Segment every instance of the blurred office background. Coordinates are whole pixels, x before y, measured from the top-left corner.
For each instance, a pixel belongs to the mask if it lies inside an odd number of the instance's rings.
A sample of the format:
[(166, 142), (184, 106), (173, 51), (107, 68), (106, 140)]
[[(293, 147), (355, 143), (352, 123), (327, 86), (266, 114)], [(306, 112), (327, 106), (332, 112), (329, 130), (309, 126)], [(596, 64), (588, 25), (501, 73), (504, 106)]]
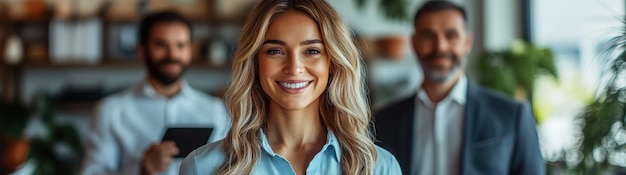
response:
[[(135, 51), (137, 23), (142, 14), (165, 9), (177, 9), (193, 21), (193, 62), (185, 77), (191, 85), (210, 94), (220, 96), (230, 78), (230, 58), (237, 43), (238, 32), (249, 9), (255, 4), (256, 0), (0, 0), (0, 97), (4, 102), (0, 109), (0, 141), (2, 150), (12, 152), (9, 163), (20, 164), (26, 161), (45, 163), (31, 165), (45, 173), (56, 172), (54, 167), (64, 167), (69, 174), (78, 167), (93, 108), (101, 98), (136, 84), (143, 80), (145, 73), (143, 65), (136, 57)], [(471, 27), (475, 40), (468, 68), (469, 76), (474, 80), (531, 104), (537, 118), (542, 152), (551, 174), (591, 173), (598, 169), (605, 172), (619, 172), (626, 167), (626, 152), (622, 148), (626, 142), (624, 127), (624, 105), (626, 93), (621, 93), (625, 82), (611, 82), (611, 75), (621, 75), (621, 69), (602, 74), (607, 65), (619, 65), (608, 58), (617, 58), (619, 54), (604, 54), (599, 60), (598, 47), (613, 37), (624, 35), (624, 21), (626, 5), (622, 0), (455, 0), (467, 8)], [(342, 16), (361, 45), (368, 68), (368, 82), (371, 92), (373, 111), (393, 100), (414, 93), (421, 80), (421, 74), (408, 40), (412, 30), (412, 17), (421, 0), (328, 0)], [(601, 113), (584, 111), (603, 111), (602, 105), (614, 94), (618, 103), (612, 103), (609, 112)], [(602, 85), (611, 84), (617, 87), (609, 90)]]

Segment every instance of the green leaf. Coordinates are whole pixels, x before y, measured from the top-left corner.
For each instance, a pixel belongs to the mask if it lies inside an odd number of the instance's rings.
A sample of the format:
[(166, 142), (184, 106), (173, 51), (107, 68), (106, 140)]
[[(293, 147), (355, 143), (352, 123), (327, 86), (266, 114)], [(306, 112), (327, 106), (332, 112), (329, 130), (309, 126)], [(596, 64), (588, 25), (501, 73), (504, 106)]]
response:
[(626, 123), (626, 88), (623, 83), (619, 83), (623, 77), (619, 76), (625, 72), (624, 60), (626, 61), (626, 33), (622, 32), (622, 34), (605, 41), (600, 44), (597, 49), (598, 57), (594, 58), (594, 63), (605, 68), (599, 78), (604, 80), (608, 79), (607, 85), (598, 89), (600, 96), (594, 98), (593, 102), (587, 106), (580, 116), (584, 122), (580, 147), (576, 150), (584, 154), (584, 160), (586, 160), (574, 167), (574, 171), (589, 174), (599, 174), (600, 170), (604, 170), (615, 166), (610, 164), (606, 161), (597, 162), (587, 160), (592, 160), (593, 150), (597, 148), (616, 147), (609, 150), (609, 154), (613, 153), (617, 151), (623, 152), (624, 144), (620, 145), (617, 143), (617, 139), (610, 129), (620, 121), (622, 132)]
[(474, 67), (474, 71), (480, 78), (479, 83), (484, 86), (489, 87), (510, 96), (514, 96), (518, 87), (527, 92), (530, 100), (530, 96), (533, 92), (536, 78), (540, 75), (547, 74), (558, 80), (558, 76), (554, 60), (554, 56), (549, 48), (544, 48), (519, 40), (512, 43), (509, 49), (502, 51), (485, 51), (478, 59), (477, 63)]
[[(389, 19), (397, 21), (407, 21), (411, 18), (409, 18), (407, 3), (406, 0), (381, 0), (379, 4), (379, 8), (381, 9), (384, 16)], [(355, 1), (357, 8), (362, 9), (366, 6), (366, 0), (355, 0)]]
[(403, 0), (381, 0), (380, 5), (385, 14), (389, 19), (402, 21), (410, 19), (408, 17), (408, 13), (406, 7), (406, 2)]

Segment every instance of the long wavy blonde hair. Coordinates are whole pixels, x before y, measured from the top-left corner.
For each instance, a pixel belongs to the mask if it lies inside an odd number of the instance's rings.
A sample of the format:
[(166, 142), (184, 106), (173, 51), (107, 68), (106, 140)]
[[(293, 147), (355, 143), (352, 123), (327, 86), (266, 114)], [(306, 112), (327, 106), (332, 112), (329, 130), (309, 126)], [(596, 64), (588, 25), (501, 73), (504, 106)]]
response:
[(327, 49), (331, 62), (329, 78), (330, 82), (326, 90), (319, 98), (319, 107), (322, 123), (334, 132), (341, 146), (341, 160), (342, 174), (347, 175), (362, 174), (371, 175), (376, 162), (377, 153), (368, 125), (371, 120), (371, 116), (365, 93), (363, 65), (358, 48), (353, 42), (351, 34), (335, 10), (325, 0), (263, 0), (251, 11), (241, 31), (238, 48), (235, 53), (232, 65), (233, 74), (232, 82), (225, 92), (225, 101), (232, 118), (231, 128), (224, 142), (226, 158), (224, 163), (215, 173), (231, 175), (250, 174), (259, 158), (261, 148), (260, 129), (267, 123), (269, 99), (261, 88), (258, 77), (257, 54), (263, 42), (264, 37), (273, 17), (281, 13), (292, 10), (303, 12), (315, 20), (319, 27), (324, 45)]

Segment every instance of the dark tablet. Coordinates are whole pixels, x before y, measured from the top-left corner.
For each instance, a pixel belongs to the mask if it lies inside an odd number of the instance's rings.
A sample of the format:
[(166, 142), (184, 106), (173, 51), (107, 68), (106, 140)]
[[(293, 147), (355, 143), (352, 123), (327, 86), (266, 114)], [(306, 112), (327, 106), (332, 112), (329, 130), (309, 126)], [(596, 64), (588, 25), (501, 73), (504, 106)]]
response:
[(187, 156), (191, 152), (197, 148), (206, 144), (207, 144), (213, 130), (213, 128), (168, 128), (162, 140), (163, 141), (168, 141), (166, 140), (174, 141), (179, 149), (179, 154), (174, 156), (176, 158), (183, 158)]

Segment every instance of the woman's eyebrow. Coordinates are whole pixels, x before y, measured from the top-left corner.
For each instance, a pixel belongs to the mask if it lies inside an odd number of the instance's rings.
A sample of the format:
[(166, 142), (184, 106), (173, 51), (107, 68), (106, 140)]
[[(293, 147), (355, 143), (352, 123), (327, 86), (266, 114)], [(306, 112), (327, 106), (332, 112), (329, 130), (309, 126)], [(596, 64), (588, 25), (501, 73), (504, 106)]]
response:
[(306, 40), (300, 43), (300, 45), (308, 45), (313, 44), (320, 43), (324, 44), (323, 43), (321, 40), (317, 39), (313, 39), (311, 40)]
[(287, 45), (286, 42), (279, 40), (267, 40), (262, 44), (277, 44), (285, 46)]
[[(307, 45), (320, 43), (324, 44), (323, 43), (320, 39), (314, 39), (310, 40), (301, 41), (299, 45)], [(262, 44), (276, 44), (286, 46), (287, 44), (286, 42), (279, 40), (269, 39), (271, 40), (267, 40)]]

